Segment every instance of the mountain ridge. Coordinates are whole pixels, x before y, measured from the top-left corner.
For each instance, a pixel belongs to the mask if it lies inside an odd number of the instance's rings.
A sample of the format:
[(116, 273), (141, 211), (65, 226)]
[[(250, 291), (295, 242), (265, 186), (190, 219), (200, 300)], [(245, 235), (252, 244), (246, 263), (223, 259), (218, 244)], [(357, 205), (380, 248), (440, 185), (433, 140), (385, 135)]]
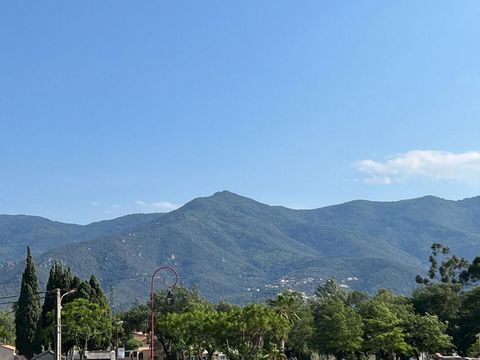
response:
[[(104, 224), (108, 229), (99, 229), (99, 225), (81, 230), (98, 232), (100, 236), (84, 234), (81, 241), (75, 241), (49, 249), (36, 257), (42, 282), (53, 261), (60, 260), (74, 271), (85, 277), (94, 272), (101, 280), (104, 287), (115, 286), (119, 308), (135, 298), (144, 299), (148, 289), (148, 277), (158, 265), (167, 264), (175, 266), (180, 273), (182, 283), (189, 286), (196, 285), (201, 293), (213, 300), (242, 302), (265, 298), (287, 285), (307, 293), (327, 277), (335, 276), (347, 286), (372, 292), (382, 287), (405, 293), (413, 289), (415, 274), (424, 273), (431, 243), (440, 242), (450, 245), (455, 253), (470, 258), (480, 253), (480, 202), (478, 197), (454, 201), (431, 196), (391, 202), (357, 200), (316, 209), (298, 210), (264, 204), (228, 191), (222, 191), (209, 196), (194, 199), (178, 209), (161, 215), (139, 215), (135, 218), (114, 219)], [(0, 276), (0, 287), (13, 288), (19, 278), (21, 264), (5, 269)]]

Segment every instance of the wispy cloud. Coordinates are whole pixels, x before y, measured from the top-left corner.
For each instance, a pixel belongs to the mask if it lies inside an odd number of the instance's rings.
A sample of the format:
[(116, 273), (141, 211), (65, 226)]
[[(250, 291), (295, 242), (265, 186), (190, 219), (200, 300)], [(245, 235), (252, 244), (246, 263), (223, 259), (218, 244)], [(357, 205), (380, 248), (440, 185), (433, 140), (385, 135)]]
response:
[(480, 152), (474, 151), (455, 153), (443, 151), (427, 150), (414, 150), (386, 158), (384, 161), (378, 161), (366, 159), (355, 162), (355, 167), (360, 171), (369, 175), (364, 180), (365, 183), (374, 184), (384, 184), (386, 185), (407, 180), (411, 178), (421, 178), (436, 181), (449, 181), (463, 183), (480, 183)]
[(155, 202), (146, 202), (139, 200), (137, 202), (136, 200), (136, 205), (143, 207), (145, 210), (156, 211), (171, 211), (176, 209), (180, 207), (181, 205), (169, 202), (161, 202), (163, 201)]

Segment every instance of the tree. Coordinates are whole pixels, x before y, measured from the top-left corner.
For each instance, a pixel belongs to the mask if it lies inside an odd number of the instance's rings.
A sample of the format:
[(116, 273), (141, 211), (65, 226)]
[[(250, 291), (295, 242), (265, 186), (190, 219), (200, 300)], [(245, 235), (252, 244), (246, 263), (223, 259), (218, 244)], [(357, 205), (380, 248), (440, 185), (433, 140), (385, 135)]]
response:
[(91, 291), (90, 294), (89, 300), (98, 304), (103, 307), (109, 307), (109, 302), (107, 297), (101, 288), (100, 284), (97, 279), (95, 275), (91, 275), (90, 279), (88, 283), (90, 286)]
[(461, 299), (461, 303), (457, 325), (458, 329), (454, 335), (454, 342), (460, 354), (467, 354), (469, 347), (476, 341), (475, 335), (480, 333), (480, 314), (479, 310), (480, 306), (480, 286), (477, 286), (462, 294)]
[(37, 325), (40, 318), (41, 312), (39, 289), (38, 281), (36, 272), (30, 249), (31, 248), (27, 247), (27, 254), (25, 270), (22, 275), (20, 295), (18, 301), (18, 305), (16, 309), (15, 319), (16, 339), (15, 343), (17, 351), (20, 355), (24, 355), (27, 359), (31, 359), (35, 353), (38, 353), (41, 349), (40, 345), (37, 340), (36, 335)]
[(405, 327), (405, 323), (408, 319), (412, 309), (407, 303), (405, 298), (398, 297), (387, 291), (382, 290), (373, 298), (370, 301), (363, 303), (359, 310), (364, 322), (364, 339), (365, 337), (364, 349), (368, 352), (373, 352), (392, 360), (394, 359), (395, 355), (407, 355), (412, 351), (412, 347), (407, 343), (407, 335)]
[(221, 339), (218, 326), (219, 313), (211, 306), (203, 306), (194, 308), (182, 313), (170, 313), (164, 318), (160, 326), (168, 330), (174, 346), (176, 350), (184, 353), (191, 349), (194, 351), (189, 356), (195, 356), (202, 357), (203, 350), (207, 351), (208, 359), (211, 359), (214, 351), (220, 347), (219, 343)]
[(14, 318), (11, 312), (7, 311), (0, 311), (0, 343), (9, 344), (13, 344), (15, 340), (15, 327)]
[[(50, 312), (55, 311), (56, 304), (55, 289), (60, 288), (61, 293), (65, 293), (72, 288), (72, 276), (69, 268), (64, 269), (62, 264), (59, 262), (55, 262), (50, 271), (46, 287), (46, 294), (36, 335), (37, 341), (45, 348), (49, 347), (53, 349), (55, 341), (55, 333), (52, 326), (55, 320), (54, 316), (49, 316)], [(71, 301), (71, 297), (66, 297), (63, 302), (67, 303)]]
[(424, 314), (426, 315), (412, 315), (411, 318), (407, 323), (407, 342), (411, 345), (414, 350), (416, 359), (419, 359), (421, 353), (426, 353), (433, 354), (438, 352), (441, 353), (450, 350), (453, 346), (451, 337), (446, 334), (447, 324), (441, 322), (436, 315)]
[(273, 310), (265, 305), (259, 304), (251, 304), (241, 308), (234, 308), (227, 312), (223, 313), (221, 318), (224, 340), (222, 350), (232, 359), (242, 358), (246, 360), (252, 360), (267, 356), (274, 347), (279, 348), (282, 339), (284, 339), (290, 328), (290, 325), (284, 317), (280, 316)]
[(323, 285), (317, 287), (315, 291), (315, 296), (320, 300), (325, 300), (331, 298), (339, 300), (345, 303), (347, 302), (349, 296), (347, 291), (340, 287), (336, 282), (335, 278), (327, 279)]
[(353, 358), (354, 353), (361, 351), (363, 340), (363, 326), (361, 317), (339, 297), (325, 297), (320, 299), (313, 306), (313, 316), (315, 328), (314, 342), (316, 350), (322, 354), (333, 354), (338, 360), (346, 357)]
[(480, 279), (480, 256), (476, 256), (473, 261), (468, 267), (466, 270), (462, 272), (460, 276), (462, 283), (467, 284), (472, 284), (478, 282)]
[(96, 303), (83, 299), (77, 299), (72, 302), (65, 304), (62, 310), (62, 323), (65, 327), (62, 334), (64, 341), (69, 341), (79, 348), (82, 358), (84, 353), (88, 346), (92, 341), (102, 347), (109, 345), (112, 332), (112, 324), (110, 314), (107, 308)]
[(447, 324), (447, 333), (451, 336), (455, 336), (461, 304), (461, 284), (436, 283), (432, 283), (420, 287), (414, 290), (410, 300), (413, 305), (415, 312), (421, 315), (431, 314), (432, 315), (436, 315), (440, 321)]
[(281, 344), (280, 348), (288, 357), (303, 358), (308, 358), (311, 352), (310, 347), (311, 339), (314, 332), (314, 328), (313, 319), (310, 307), (306, 303), (301, 293), (290, 290), (284, 290), (282, 293), (278, 294), (276, 298), (268, 300), (267, 303), (275, 312), (290, 323), (290, 329), (285, 340), (285, 345)]
[[(435, 281), (435, 280), (442, 283), (448, 283), (453, 284), (458, 283), (462, 283), (468, 280), (468, 270), (470, 266), (469, 262), (465, 259), (451, 254), (448, 247), (439, 243), (433, 243), (431, 247), (432, 253), (429, 258), (430, 266), (427, 277), (423, 277), (418, 274), (415, 280), (418, 284), (429, 284)], [(443, 258), (439, 265), (439, 257)]]
[(479, 341), (474, 341), (469, 347), (467, 351), (467, 356), (474, 358), (478, 358), (480, 353), (480, 345)]

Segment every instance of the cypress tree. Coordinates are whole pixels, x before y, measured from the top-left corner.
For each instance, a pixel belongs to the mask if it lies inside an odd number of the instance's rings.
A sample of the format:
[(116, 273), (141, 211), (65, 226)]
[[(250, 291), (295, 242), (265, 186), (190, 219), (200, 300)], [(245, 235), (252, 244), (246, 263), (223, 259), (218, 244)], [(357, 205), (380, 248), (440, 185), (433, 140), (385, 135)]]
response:
[[(47, 292), (44, 303), (42, 307), (42, 311), (38, 327), (37, 328), (37, 338), (39, 342), (45, 348), (54, 348), (55, 335), (53, 331), (46, 331), (53, 328), (55, 319), (51, 316), (49, 318), (48, 314), (55, 311), (56, 304), (55, 291), (56, 287), (60, 289), (62, 294), (70, 290), (72, 283), (72, 276), (69, 268), (64, 269), (62, 264), (59, 262), (55, 262), (50, 271), (46, 287)], [(63, 302), (63, 304), (70, 302), (70, 297), (66, 297)]]
[(22, 275), (21, 289), (15, 316), (16, 338), (15, 344), (17, 351), (20, 355), (24, 355), (27, 359), (31, 359), (35, 353), (38, 353), (41, 349), (36, 336), (36, 331), (41, 313), (40, 297), (38, 280), (30, 249), (31, 248), (27, 247), (27, 254), (25, 270)]
[(109, 303), (108, 299), (102, 289), (95, 275), (92, 275), (89, 281), (89, 284), (91, 288), (91, 296), (90, 301), (97, 303), (101, 306), (105, 308), (109, 308)]

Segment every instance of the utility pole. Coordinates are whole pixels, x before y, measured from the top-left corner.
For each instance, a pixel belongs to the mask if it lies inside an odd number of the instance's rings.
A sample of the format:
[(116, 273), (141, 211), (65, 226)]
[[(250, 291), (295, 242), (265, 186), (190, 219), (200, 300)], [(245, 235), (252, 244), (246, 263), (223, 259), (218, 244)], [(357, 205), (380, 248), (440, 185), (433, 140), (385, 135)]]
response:
[(57, 326), (56, 327), (56, 349), (55, 353), (56, 357), (56, 360), (61, 360), (61, 328), (61, 291), (58, 287), (56, 290), (55, 288), (56, 298), (56, 322)]
[(56, 347), (55, 356), (56, 360), (61, 360), (62, 347), (61, 344), (62, 344), (61, 339), (61, 302), (64, 296), (71, 294), (76, 292), (76, 289), (72, 289), (65, 293), (66, 294), (61, 295), (61, 290), (58, 288), (55, 289), (56, 299)]

